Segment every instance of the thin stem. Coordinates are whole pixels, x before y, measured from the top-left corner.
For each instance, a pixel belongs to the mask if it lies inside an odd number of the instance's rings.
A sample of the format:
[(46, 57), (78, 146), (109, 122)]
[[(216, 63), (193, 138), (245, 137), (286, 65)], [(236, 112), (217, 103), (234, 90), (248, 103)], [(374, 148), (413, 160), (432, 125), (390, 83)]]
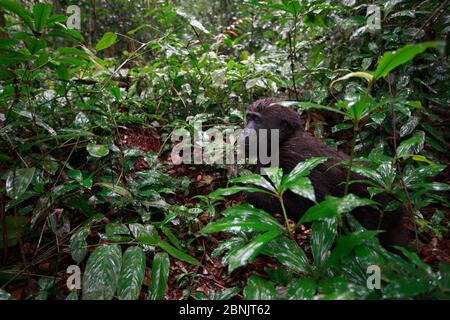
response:
[(283, 214), (285, 221), (286, 227), (291, 238), (294, 239), (294, 235), (293, 230), (290, 229), (289, 224), (289, 220), (287, 215), (287, 211), (286, 211), (283, 199), (283, 192), (277, 195), (277, 196), (280, 202)]
[(347, 195), (348, 193), (349, 186), (351, 174), (351, 170), (353, 163), (353, 162), (355, 155), (356, 138), (357, 136), (359, 121), (356, 121), (354, 122), (353, 131), (352, 146), (350, 158), (346, 177), (346, 182), (345, 186), (344, 195)]

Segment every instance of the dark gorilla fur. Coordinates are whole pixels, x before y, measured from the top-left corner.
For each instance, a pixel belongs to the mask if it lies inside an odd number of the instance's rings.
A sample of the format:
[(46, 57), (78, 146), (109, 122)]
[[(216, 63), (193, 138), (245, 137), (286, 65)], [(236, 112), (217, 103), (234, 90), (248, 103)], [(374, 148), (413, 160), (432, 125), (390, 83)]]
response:
[[(280, 129), (280, 140), (279, 161), (284, 174), (288, 173), (300, 162), (310, 158), (324, 156), (330, 159), (316, 167), (309, 176), (314, 187), (317, 201), (322, 201), (326, 195), (343, 196), (347, 170), (345, 166), (333, 166), (337, 162), (350, 159), (347, 155), (333, 149), (304, 130), (302, 121), (298, 113), (285, 106), (277, 105), (281, 100), (274, 98), (267, 98), (256, 101), (247, 109), (247, 113), (258, 112), (261, 116), (256, 129)], [(353, 209), (352, 214), (366, 229), (376, 229), (385, 230), (379, 236), (380, 242), (384, 247), (390, 249), (392, 245), (406, 246), (406, 234), (403, 224), (403, 210), (390, 211), (383, 214), (378, 210), (369, 206)], [(299, 196), (288, 190), (284, 195), (285, 205), (289, 218), (297, 221), (314, 202)], [(261, 193), (250, 193), (246, 195), (248, 202), (258, 208), (263, 209), (271, 213), (282, 212), (278, 200)], [(362, 197), (369, 197), (366, 185), (359, 183), (354, 183), (349, 186), (349, 192)], [(380, 194), (372, 198), (383, 206), (391, 200), (387, 194)], [(352, 172), (351, 180), (363, 180), (364, 178)]]

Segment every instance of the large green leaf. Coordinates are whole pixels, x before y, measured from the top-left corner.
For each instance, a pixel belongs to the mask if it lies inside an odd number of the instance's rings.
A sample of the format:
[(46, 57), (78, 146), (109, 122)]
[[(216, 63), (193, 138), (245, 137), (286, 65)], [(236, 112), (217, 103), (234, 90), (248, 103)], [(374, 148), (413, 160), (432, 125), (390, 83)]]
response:
[(401, 65), (402, 65), (410, 61), (417, 55), (423, 52), (428, 48), (437, 47), (439, 42), (425, 42), (418, 44), (408, 44), (401, 48), (395, 51), (390, 52), (386, 52), (380, 60), (375, 71), (374, 70), (373, 77), (374, 81), (380, 78), (387, 76), (389, 72)]
[(86, 269), (83, 277), (82, 294), (82, 300), (111, 300), (115, 294), (122, 263), (121, 248), (117, 245), (101, 245), (95, 249), (88, 259)]
[(152, 265), (152, 270), (150, 283), (149, 290), (149, 300), (162, 300), (164, 296), (167, 286), (167, 282), (169, 274), (170, 261), (167, 253), (157, 253), (154, 257)]
[(117, 287), (117, 295), (120, 300), (135, 300), (139, 298), (139, 296), (145, 273), (146, 258), (144, 252), (142, 248), (137, 246), (133, 246), (128, 248), (123, 255), (122, 261), (123, 261), (119, 279)]
[(115, 33), (111, 32), (106, 32), (100, 40), (95, 47), (95, 50), (98, 52), (107, 48), (114, 44), (116, 42), (117, 36)]
[(50, 4), (40, 3), (33, 5), (33, 10), (35, 25), (35, 31), (39, 32), (43, 29), (46, 24), (51, 13), (52, 8)]
[(256, 256), (261, 252), (265, 244), (266, 244), (273, 239), (278, 236), (283, 232), (279, 230), (274, 230), (262, 234), (256, 237), (246, 245), (235, 252), (229, 258), (228, 271), (230, 273), (239, 267), (245, 265), (249, 262), (251, 263)]
[(274, 300), (277, 296), (277, 292), (273, 283), (269, 281), (264, 280), (256, 276), (252, 275), (248, 280), (246, 286), (243, 291), (244, 299), (249, 300)]
[(224, 212), (225, 218), (219, 220), (215, 222), (210, 223), (198, 232), (201, 233), (211, 233), (223, 231), (231, 231), (235, 232), (238, 231), (251, 232), (260, 231), (281, 230), (283, 227), (276, 219), (267, 213), (248, 204), (243, 204), (243, 205), (232, 207), (228, 209)]

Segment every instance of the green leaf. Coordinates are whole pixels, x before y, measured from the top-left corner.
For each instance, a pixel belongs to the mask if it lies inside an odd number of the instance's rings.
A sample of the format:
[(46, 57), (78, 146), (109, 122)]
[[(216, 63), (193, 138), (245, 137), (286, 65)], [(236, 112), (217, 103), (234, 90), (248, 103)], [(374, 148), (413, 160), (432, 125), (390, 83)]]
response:
[(254, 259), (261, 251), (263, 249), (264, 245), (274, 238), (280, 235), (283, 232), (279, 230), (274, 230), (262, 234), (256, 237), (246, 245), (235, 252), (229, 258), (228, 271), (230, 273), (239, 267), (245, 265), (249, 262), (251, 263)]
[(273, 193), (277, 192), (276, 191), (274, 187), (268, 180), (261, 176), (256, 174), (252, 174), (254, 175), (250, 175), (236, 178), (230, 180), (231, 183), (237, 183), (248, 184), (258, 186)]
[(162, 249), (175, 258), (189, 263), (193, 265), (199, 266), (202, 264), (197, 259), (172, 246), (168, 243), (164, 241), (160, 240), (156, 245)]
[(267, 193), (267, 191), (258, 188), (242, 186), (232, 186), (234, 187), (224, 188), (219, 188), (213, 192), (209, 194), (209, 197), (216, 199), (220, 198), (224, 196), (228, 196), (241, 192), (262, 192)]
[(95, 50), (98, 52), (107, 48), (114, 44), (116, 42), (117, 36), (115, 33), (111, 32), (106, 32), (100, 40), (95, 47)]
[(324, 110), (329, 111), (340, 114), (345, 116), (348, 115), (344, 112), (338, 109), (332, 107), (326, 106), (321, 105), (309, 102), (288, 101), (278, 103), (284, 106), (295, 106), (305, 110), (315, 109), (318, 110)]
[(91, 156), (96, 157), (101, 157), (105, 156), (109, 154), (109, 150), (108, 145), (102, 145), (88, 144), (86, 149)]
[(73, 291), (72, 291), (66, 296), (65, 300), (78, 300), (78, 298), (77, 291), (75, 290)]
[(330, 88), (337, 82), (341, 81), (346, 80), (353, 77), (362, 78), (366, 79), (368, 83), (372, 82), (373, 77), (371, 74), (364, 72), (351, 72), (335, 80), (330, 84)]
[(35, 31), (39, 32), (43, 29), (47, 22), (52, 10), (52, 8), (50, 4), (40, 3), (33, 5), (33, 11), (35, 23)]
[(353, 233), (347, 235), (343, 235), (339, 236), (337, 240), (336, 245), (328, 260), (324, 263), (324, 268), (327, 268), (335, 264), (341, 258), (348, 255), (352, 252), (354, 247), (360, 245), (364, 244), (367, 240), (372, 239), (377, 235), (378, 231), (369, 231), (361, 229)]
[(280, 189), (283, 173), (282, 169), (278, 167), (273, 167), (275, 168), (267, 168), (265, 170), (264, 168), (265, 172), (270, 180), (274, 185), (276, 190)]
[(132, 199), (132, 195), (131, 194), (128, 190), (121, 186), (112, 183), (102, 182), (98, 182), (100, 183), (96, 183), (96, 185), (99, 185), (104, 187), (119, 195), (120, 195), (129, 199)]
[(149, 287), (149, 295), (148, 300), (162, 300), (164, 296), (167, 286), (167, 282), (169, 274), (170, 261), (167, 253), (157, 253), (154, 257), (152, 265), (151, 281)]
[(406, 140), (401, 142), (399, 146), (397, 148), (397, 154), (400, 158), (401, 157), (405, 154), (419, 153), (423, 148), (425, 140), (425, 133), (422, 131), (417, 131), (412, 137)]
[(249, 300), (274, 300), (277, 296), (277, 292), (273, 283), (269, 281), (264, 280), (256, 276), (252, 275), (249, 278), (245, 287), (243, 291), (244, 299)]
[(117, 295), (120, 300), (138, 300), (145, 273), (146, 258), (144, 252), (142, 248), (137, 246), (133, 246), (128, 248), (123, 255), (122, 261), (123, 261), (117, 288)]
[(101, 245), (95, 249), (88, 259), (86, 269), (83, 277), (82, 294), (82, 300), (111, 300), (115, 294), (121, 268), (122, 261), (121, 248), (117, 245)]
[(307, 177), (314, 168), (328, 160), (328, 158), (326, 157), (313, 157), (301, 162), (297, 164), (295, 168), (286, 176), (283, 178), (282, 185), (283, 189), (287, 184), (293, 183), (300, 177)]
[(87, 243), (86, 239), (90, 232), (90, 228), (86, 226), (80, 228), (71, 236), (70, 241), (70, 252), (73, 260), (78, 264), (84, 259), (87, 253), (87, 247), (88, 243)]
[(34, 167), (30, 168), (21, 168), (14, 171), (9, 172), (6, 178), (6, 193), (10, 198), (15, 200), (19, 199), (19, 197), (23, 195), (32, 181), (35, 171)]
[(308, 259), (306, 255), (300, 247), (292, 240), (285, 237), (278, 237), (271, 241), (264, 247), (263, 254), (268, 255), (277, 259), (278, 261), (291, 270), (297, 273), (306, 273), (310, 272), (310, 267)]
[(287, 188), (298, 195), (308, 199), (314, 202), (316, 202), (315, 191), (314, 193), (314, 188), (309, 178), (305, 177), (298, 177), (297, 180), (286, 183), (282, 187)]
[(341, 198), (337, 198), (332, 196), (326, 196), (323, 201), (308, 209), (298, 223), (298, 225), (308, 222), (326, 219), (326, 218), (337, 217), (341, 214), (348, 212), (359, 206), (374, 205), (377, 203), (369, 199), (360, 198), (352, 194), (348, 194), (347, 196)]
[(272, 216), (267, 213), (248, 204), (243, 204), (243, 205), (232, 207), (223, 212), (226, 217), (215, 222), (210, 223), (198, 232), (201, 233), (211, 233), (223, 231), (231, 231), (235, 232), (237, 231), (250, 232), (278, 230), (282, 230), (283, 226)]
[(337, 219), (334, 217), (330, 218), (327, 218), (320, 221), (315, 221), (312, 226), (312, 232), (310, 240), (311, 247), (311, 251), (314, 259), (314, 265), (319, 268), (321, 267), (323, 263), (327, 260), (330, 254), (330, 250), (334, 242), (337, 232)]
[(387, 285), (383, 290), (383, 298), (388, 299), (403, 299), (408, 298), (415, 297), (419, 295), (430, 291), (430, 281), (425, 278), (417, 277), (419, 278), (399, 278), (394, 280)]
[(410, 61), (417, 55), (423, 52), (428, 48), (434, 48), (438, 46), (438, 42), (426, 42), (418, 44), (408, 44), (401, 48), (395, 51), (390, 52), (386, 52), (380, 60), (374, 73), (373, 72), (373, 77), (374, 81), (378, 79), (382, 78), (388, 75), (390, 71)]
[(31, 17), (30, 13), (23, 8), (21, 4), (15, 1), (11, 0), (0, 0), (0, 7), (2, 7), (8, 11), (12, 12), (18, 15), (27, 26), (31, 29), (33, 29), (33, 26)]

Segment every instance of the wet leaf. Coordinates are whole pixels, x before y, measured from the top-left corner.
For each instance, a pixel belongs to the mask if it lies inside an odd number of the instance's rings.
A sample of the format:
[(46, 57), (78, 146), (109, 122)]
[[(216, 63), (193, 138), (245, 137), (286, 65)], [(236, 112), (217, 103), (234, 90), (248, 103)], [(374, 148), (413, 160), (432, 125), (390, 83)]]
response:
[(298, 273), (307, 273), (310, 271), (310, 267), (308, 259), (306, 255), (300, 247), (292, 240), (285, 237), (278, 237), (271, 241), (264, 247), (263, 254), (271, 256), (277, 259), (278, 261), (291, 270)]
[(274, 238), (280, 235), (283, 231), (277, 230), (264, 233), (256, 237), (243, 247), (238, 250), (232, 255), (229, 257), (228, 264), (228, 269), (229, 273), (230, 273), (239, 267), (245, 265), (250, 262), (251, 263), (254, 259), (261, 251), (264, 245)]
[(252, 275), (248, 280), (246, 285), (243, 291), (244, 299), (249, 300), (272, 300), (277, 297), (277, 293), (274, 285), (272, 282), (264, 280), (256, 276)]
[(121, 248), (117, 245), (101, 245), (95, 249), (88, 259), (86, 269), (83, 277), (82, 292), (82, 300), (111, 300), (115, 294), (122, 263)]
[(223, 231), (235, 232), (238, 231), (250, 232), (259, 231), (282, 230), (283, 226), (273, 217), (267, 213), (248, 204), (232, 207), (224, 212), (225, 217), (217, 221), (210, 223), (198, 232), (201, 233), (211, 233)]
[(330, 250), (334, 242), (337, 232), (337, 219), (334, 217), (319, 221), (315, 221), (312, 226), (312, 232), (310, 240), (311, 247), (311, 251), (314, 258), (314, 264), (319, 268), (330, 255)]
[(274, 187), (268, 180), (261, 176), (256, 174), (252, 175), (235, 178), (230, 180), (231, 183), (239, 183), (257, 186), (262, 188), (273, 193), (277, 192), (276, 191)]

